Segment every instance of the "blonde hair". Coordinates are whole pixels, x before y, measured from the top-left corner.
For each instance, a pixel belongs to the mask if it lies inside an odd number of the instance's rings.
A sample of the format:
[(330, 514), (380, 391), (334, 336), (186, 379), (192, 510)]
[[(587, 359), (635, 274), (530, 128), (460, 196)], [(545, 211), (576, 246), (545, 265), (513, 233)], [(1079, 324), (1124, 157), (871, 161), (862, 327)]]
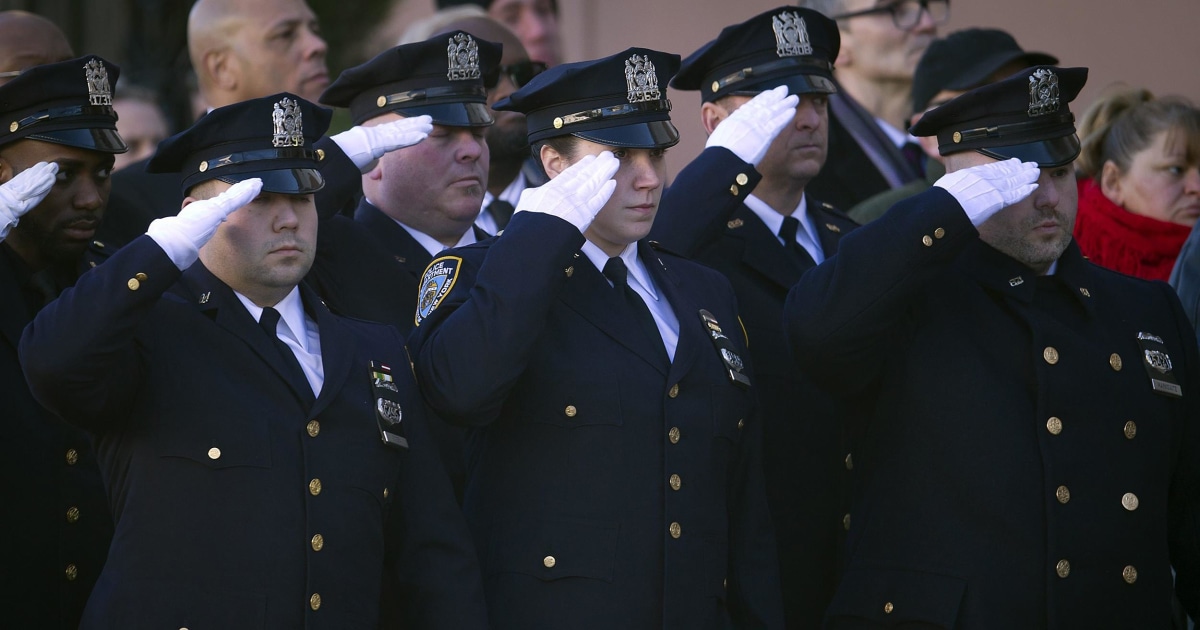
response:
[(1085, 111), (1079, 123), (1078, 132), (1081, 139), (1081, 153), (1076, 163), (1077, 170), (1086, 177), (1098, 178), (1106, 162), (1112, 161), (1122, 173), (1129, 170), (1133, 156), (1146, 148), (1161, 132), (1168, 132), (1175, 136), (1172, 141), (1185, 141), (1189, 161), (1200, 160), (1200, 111), (1185, 98), (1177, 96), (1157, 98), (1148, 90), (1139, 88), (1123, 88), (1101, 96)]

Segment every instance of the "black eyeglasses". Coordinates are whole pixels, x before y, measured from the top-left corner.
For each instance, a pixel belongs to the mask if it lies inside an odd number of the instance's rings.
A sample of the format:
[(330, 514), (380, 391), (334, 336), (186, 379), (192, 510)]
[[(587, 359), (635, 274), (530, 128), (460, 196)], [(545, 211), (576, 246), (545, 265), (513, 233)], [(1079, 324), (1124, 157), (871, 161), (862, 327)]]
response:
[(525, 60), (514, 64), (500, 65), (494, 73), (485, 77), (485, 87), (492, 89), (496, 87), (501, 76), (507, 76), (518, 90), (539, 74), (549, 68), (545, 63)]
[(839, 20), (868, 15), (884, 13), (890, 13), (894, 24), (899, 30), (911, 30), (920, 23), (922, 13), (927, 12), (936, 24), (943, 24), (949, 17), (949, 0), (901, 0), (881, 6), (861, 10), (834, 16), (833, 19)]

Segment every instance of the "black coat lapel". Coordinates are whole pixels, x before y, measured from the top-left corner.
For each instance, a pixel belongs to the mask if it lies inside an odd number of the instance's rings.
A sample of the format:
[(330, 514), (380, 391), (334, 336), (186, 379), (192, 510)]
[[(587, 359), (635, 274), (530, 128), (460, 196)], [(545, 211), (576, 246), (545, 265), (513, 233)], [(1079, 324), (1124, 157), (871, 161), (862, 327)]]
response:
[(798, 281), (804, 270), (794, 256), (787, 251), (776, 235), (771, 232), (758, 216), (744, 206), (735, 211), (735, 219), (730, 222), (726, 232), (736, 238), (743, 239), (742, 262), (786, 290)]
[[(316, 416), (330, 404), (351, 374), (353, 367), (354, 346), (355, 341), (342, 322), (338, 320), (308, 287), (301, 285), (301, 294), (307, 313), (316, 320), (319, 332), (324, 375), (322, 388), (310, 412), (310, 416)], [(368, 368), (362, 364), (360, 377), (366, 380)]]
[(669, 376), (672, 382), (676, 382), (690, 369), (703, 347), (702, 325), (699, 316), (700, 306), (694, 302), (681, 278), (644, 242), (639, 242), (639, 256), (649, 271), (662, 299), (667, 300), (675, 314), (679, 329), (679, 338)]
[(370, 232), (385, 249), (407, 272), (419, 278), (433, 258), (425, 248), (413, 238), (410, 233), (379, 209), (363, 198), (355, 212), (354, 219), (367, 227)]

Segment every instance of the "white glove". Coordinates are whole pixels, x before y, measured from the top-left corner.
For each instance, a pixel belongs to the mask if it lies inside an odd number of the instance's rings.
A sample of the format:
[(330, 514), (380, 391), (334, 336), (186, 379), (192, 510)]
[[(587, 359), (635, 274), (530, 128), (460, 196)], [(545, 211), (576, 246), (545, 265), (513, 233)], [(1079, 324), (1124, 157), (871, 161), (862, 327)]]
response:
[(755, 166), (760, 163), (773, 141), (795, 116), (799, 100), (798, 95), (789, 95), (787, 86), (780, 86), (759, 94), (741, 106), (719, 123), (707, 140), (706, 147), (722, 147), (728, 149), (744, 161)]
[(16, 226), (21, 216), (39, 204), (53, 187), (58, 169), (58, 164), (51, 162), (40, 162), (25, 170), (0, 186), (0, 242), (6, 237), (11, 228)]
[(237, 183), (213, 198), (192, 202), (174, 216), (156, 219), (149, 225), (147, 233), (166, 253), (180, 270), (187, 269), (199, 257), (199, 248), (209, 241), (221, 223), (233, 212), (249, 203), (257, 197), (262, 187), (262, 179), (252, 178)]
[(1008, 160), (977, 165), (948, 174), (936, 181), (934, 185), (946, 190), (958, 201), (975, 227), (980, 226), (1000, 210), (1023, 200), (1036, 190), (1041, 168), (1034, 162), (1022, 162), (1015, 157)]
[(617, 183), (612, 178), (618, 169), (621, 162), (610, 151), (604, 151), (597, 155), (587, 155), (544, 185), (536, 188), (527, 188), (523, 191), (517, 204), (515, 212), (540, 212), (564, 219), (579, 229), (581, 233), (586, 231), (595, 217), (608, 201), (615, 189)]
[(364, 174), (371, 171), (380, 157), (389, 152), (416, 144), (425, 139), (432, 130), (432, 120), (429, 114), (398, 120), (370, 127), (357, 126), (330, 137)]

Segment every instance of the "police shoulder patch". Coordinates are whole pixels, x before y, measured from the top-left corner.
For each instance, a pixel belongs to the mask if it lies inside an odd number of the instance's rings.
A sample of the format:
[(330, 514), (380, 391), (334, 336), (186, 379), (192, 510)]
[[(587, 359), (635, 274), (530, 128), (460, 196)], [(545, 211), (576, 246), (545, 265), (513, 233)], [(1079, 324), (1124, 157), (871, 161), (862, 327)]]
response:
[(418, 327), (423, 320), (430, 316), (452, 289), (456, 281), (458, 273), (462, 265), (462, 258), (455, 256), (445, 256), (434, 259), (426, 269), (419, 284), (419, 292), (415, 319), (415, 323)]

